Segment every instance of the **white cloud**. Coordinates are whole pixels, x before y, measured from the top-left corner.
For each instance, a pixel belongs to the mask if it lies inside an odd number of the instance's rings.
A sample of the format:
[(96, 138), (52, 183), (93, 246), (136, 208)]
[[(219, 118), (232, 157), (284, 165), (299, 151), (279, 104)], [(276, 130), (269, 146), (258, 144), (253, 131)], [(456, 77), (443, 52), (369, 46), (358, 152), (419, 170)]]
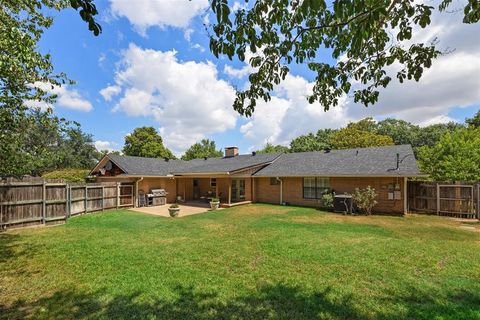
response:
[(121, 91), (121, 87), (120, 87), (116, 85), (111, 85), (107, 87), (100, 90), (100, 92), (99, 92), (106, 101), (111, 101), (114, 96), (118, 95)]
[(101, 151), (104, 150), (112, 151), (117, 150), (118, 144), (114, 142), (108, 141), (98, 140), (94, 142), (94, 144), (97, 150)]
[[(33, 85), (39, 88), (52, 95), (57, 95), (57, 100), (55, 105), (69, 109), (88, 112), (92, 110), (93, 108), (92, 104), (87, 100), (83, 98), (79, 92), (75, 89), (70, 89), (68, 85), (58, 86), (45, 83), (38, 82)], [(26, 105), (30, 107), (37, 107), (43, 110), (53, 106), (49, 105), (44, 102), (34, 101), (27, 101)]]
[[(457, 14), (446, 13), (440, 14), (436, 12), (432, 19), (432, 23), (427, 29), (416, 30), (414, 41), (429, 42), (437, 37), (440, 49), (455, 51), (438, 58), (430, 69), (426, 69), (420, 82), (410, 81), (401, 84), (394, 80), (387, 89), (380, 89), (380, 97), (378, 103), (367, 108), (359, 104), (355, 104), (351, 97), (342, 97), (340, 105), (325, 112), (320, 104), (316, 103), (309, 105), (305, 98), (310, 92), (312, 83), (301, 77), (289, 75), (272, 93), (276, 96), (268, 104), (259, 101), (253, 116), (240, 130), (257, 148), (263, 146), (266, 142), (286, 144), (293, 138), (307, 132), (314, 132), (320, 128), (333, 128), (345, 125), (349, 121), (355, 121), (368, 116), (372, 116), (378, 119), (390, 116), (406, 120), (421, 125), (456, 121), (447, 115), (453, 107), (463, 107), (480, 104), (480, 46), (478, 46), (478, 28), (474, 25), (462, 24), (462, 11)], [(229, 66), (224, 66), (224, 73), (233, 78), (242, 78), (254, 71), (246, 64), (243, 68), (234, 69)], [(392, 68), (393, 76), (396, 70)]]
[(193, 45), (192, 44), (192, 48), (197, 49), (201, 52), (205, 52), (205, 48), (199, 44), (197, 43)]
[(248, 5), (247, 3), (241, 3), (237, 1), (235, 1), (231, 9), (232, 12), (239, 11), (237, 10), (243, 9), (247, 9)]
[(233, 78), (242, 78), (248, 75), (251, 71), (251, 67), (249, 66), (248, 65), (241, 68), (234, 68), (229, 65), (225, 65), (224, 68), (224, 73)]
[(419, 123), (420, 126), (427, 126), (435, 124), (453, 122), (451, 121), (456, 121), (456, 119), (454, 119), (448, 116), (444, 115), (441, 115), (431, 118)]
[(145, 35), (146, 30), (150, 27), (156, 26), (162, 28), (169, 26), (181, 28), (186, 28), (189, 24), (191, 19), (199, 14), (203, 11), (208, 8), (209, 4), (208, 0), (194, 0), (190, 1), (176, 0), (110, 0), (111, 11), (114, 15), (126, 17), (140, 34)]
[(102, 54), (101, 52), (98, 59), (98, 63), (101, 65), (106, 59), (106, 54), (102, 52)]
[[(389, 116), (401, 118), (417, 124), (429, 124), (454, 120), (447, 116), (450, 109), (454, 107), (466, 107), (480, 103), (480, 47), (478, 43), (478, 26), (465, 24), (462, 23), (463, 12), (453, 13), (440, 13), (436, 10), (432, 17), (432, 24), (425, 29), (414, 28), (414, 37), (411, 42), (430, 42), (436, 38), (439, 42), (437, 46), (440, 50), (453, 51), (434, 60), (431, 68), (425, 70), (423, 75), (419, 82), (413, 81), (408, 81), (401, 84), (396, 80), (395, 75), (398, 68), (394, 67), (390, 69), (393, 80), (387, 89), (381, 89), (378, 103), (368, 109), (349, 101), (348, 112), (352, 117), (357, 118), (368, 116), (379, 116), (384, 117)], [(434, 7), (439, 3), (429, 3)]]
[(325, 113), (323, 106), (318, 103), (309, 104), (306, 98), (310, 93), (314, 84), (299, 76), (288, 75), (284, 81), (274, 89), (272, 100), (267, 103), (258, 101), (256, 109), (252, 118), (244, 125), (240, 129), (246, 138), (250, 139), (256, 148), (261, 148), (268, 142), (275, 144), (287, 145), (294, 138), (300, 135), (310, 132), (314, 132), (320, 128), (335, 128), (347, 124), (350, 119), (346, 114), (345, 105), (346, 98), (342, 97), (340, 105)]
[(115, 77), (116, 86), (120, 87), (123, 91), (115, 106), (113, 111), (122, 111), (131, 116), (153, 117), (159, 124), (161, 133), (166, 145), (177, 153), (183, 151), (195, 142), (213, 133), (220, 133), (235, 127), (238, 115), (232, 108), (235, 92), (233, 88), (226, 82), (219, 79), (215, 65), (211, 63), (197, 62), (192, 61), (182, 62), (178, 60), (174, 51), (165, 52), (140, 48), (132, 43), (124, 53)]
[(191, 37), (194, 32), (195, 31), (191, 28), (187, 28), (184, 32), (184, 37), (187, 42), (190, 42), (191, 41)]

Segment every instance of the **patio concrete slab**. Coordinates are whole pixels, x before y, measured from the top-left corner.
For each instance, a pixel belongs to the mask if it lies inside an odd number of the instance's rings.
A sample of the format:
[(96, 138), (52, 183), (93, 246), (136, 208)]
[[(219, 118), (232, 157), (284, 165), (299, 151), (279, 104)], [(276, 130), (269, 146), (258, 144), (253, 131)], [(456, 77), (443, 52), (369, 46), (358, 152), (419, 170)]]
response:
[[(179, 214), (177, 218), (180, 217), (192, 215), (206, 212), (210, 210), (210, 206), (205, 205), (201, 205), (195, 204), (196, 205), (183, 204), (179, 204), (180, 210)], [(170, 204), (165, 205), (148, 207), (144, 207), (132, 208), (128, 210), (139, 212), (167, 217), (170, 217), (168, 209)], [(217, 209), (222, 211), (222, 208)]]

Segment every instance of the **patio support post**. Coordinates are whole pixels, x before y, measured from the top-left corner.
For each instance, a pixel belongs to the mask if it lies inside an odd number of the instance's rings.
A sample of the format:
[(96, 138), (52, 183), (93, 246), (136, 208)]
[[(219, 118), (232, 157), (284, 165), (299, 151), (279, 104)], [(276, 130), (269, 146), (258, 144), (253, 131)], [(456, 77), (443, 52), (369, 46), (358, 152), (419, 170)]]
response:
[(229, 178), (229, 182), (228, 197), (228, 202), (229, 206), (231, 204), (231, 200), (232, 186), (232, 182), (231, 178)]
[(254, 185), (253, 181), (253, 177), (250, 177), (250, 199), (253, 203), (254, 201), (254, 192), (253, 187), (254, 189), (253, 185)]
[(183, 179), (183, 201), (185, 202), (187, 201), (186, 196), (186, 183), (187, 183), (185, 179)]
[(405, 216), (408, 212), (408, 178), (406, 177), (404, 177), (404, 214)]

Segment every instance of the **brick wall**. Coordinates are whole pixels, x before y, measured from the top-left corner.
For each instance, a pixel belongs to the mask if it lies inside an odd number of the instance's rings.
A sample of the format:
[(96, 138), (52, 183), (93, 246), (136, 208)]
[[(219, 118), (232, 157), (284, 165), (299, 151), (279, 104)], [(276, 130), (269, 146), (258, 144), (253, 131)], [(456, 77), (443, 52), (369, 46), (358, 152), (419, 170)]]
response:
[[(356, 187), (364, 188), (369, 185), (374, 188), (379, 195), (377, 198), (378, 203), (374, 209), (375, 212), (390, 213), (403, 213), (404, 209), (403, 178), (387, 178), (330, 178), (330, 187), (337, 193), (343, 193), (345, 192), (352, 193)], [(303, 179), (300, 177), (289, 177), (287, 178), (281, 178), (283, 182), (283, 202), (287, 202), (293, 205), (310, 206), (316, 207), (321, 205), (320, 201), (316, 199), (303, 199)], [(276, 204), (280, 203), (280, 185), (270, 185), (270, 178), (262, 178), (254, 178), (255, 190), (255, 201)], [(388, 184), (400, 183), (401, 187), (401, 199), (388, 200)]]
[(176, 180), (169, 178), (145, 178), (138, 183), (138, 190), (142, 190), (146, 193), (149, 193), (151, 189), (164, 189), (168, 192), (166, 200), (167, 200), (167, 203), (172, 203), (176, 201)]

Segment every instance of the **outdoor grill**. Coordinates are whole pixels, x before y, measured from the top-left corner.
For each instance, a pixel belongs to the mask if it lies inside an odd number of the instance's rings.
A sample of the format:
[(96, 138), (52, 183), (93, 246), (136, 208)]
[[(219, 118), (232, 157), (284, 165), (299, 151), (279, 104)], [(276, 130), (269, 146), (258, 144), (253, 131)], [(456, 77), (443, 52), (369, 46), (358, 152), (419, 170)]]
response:
[(162, 205), (166, 204), (166, 197), (168, 193), (163, 189), (151, 189), (149, 194), (147, 194), (148, 204), (148, 206), (155, 206)]

